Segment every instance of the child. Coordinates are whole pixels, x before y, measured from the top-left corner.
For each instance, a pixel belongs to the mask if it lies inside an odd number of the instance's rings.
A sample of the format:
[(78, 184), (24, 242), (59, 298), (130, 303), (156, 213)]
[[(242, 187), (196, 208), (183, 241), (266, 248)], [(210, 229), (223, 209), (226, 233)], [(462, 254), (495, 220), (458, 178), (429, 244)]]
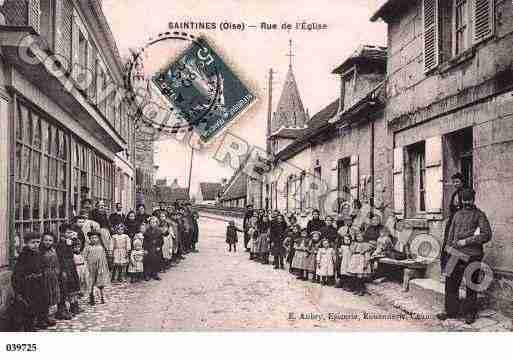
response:
[(366, 291), (365, 284), (365, 279), (371, 276), (372, 270), (370, 260), (371, 254), (374, 248), (371, 243), (365, 242), (362, 232), (357, 228), (353, 228), (355, 240), (350, 246), (351, 257), (348, 266), (348, 274), (353, 278), (354, 290), (355, 294), (361, 296), (365, 295)]
[(88, 233), (89, 243), (84, 247), (83, 255), (88, 267), (91, 278), (91, 287), (89, 295), (89, 304), (93, 307), (96, 303), (94, 293), (94, 287), (96, 287), (100, 290), (101, 304), (105, 303), (103, 288), (109, 284), (110, 276), (106, 253), (101, 242), (101, 232), (93, 230)]
[(79, 296), (82, 297), (90, 292), (91, 288), (91, 281), (88, 267), (82, 254), (81, 250), (81, 246), (75, 244), (73, 247), (74, 257), (74, 261), (78, 275), (79, 279), (80, 287), (80, 292)]
[(151, 215), (148, 219), (149, 225), (144, 234), (143, 247), (146, 252), (144, 260), (145, 280), (148, 281), (151, 279), (157, 280), (161, 280), (158, 274), (162, 256), (162, 250), (161, 250), (163, 242), (162, 236), (162, 232), (158, 226), (159, 222), (157, 218)]
[(293, 274), (294, 267), (292, 266), (292, 262), (294, 257), (295, 251), (295, 247), (296, 243), (300, 240), (301, 235), (300, 233), (300, 229), (299, 225), (295, 224), (296, 225), (293, 225), (288, 237), (286, 239), (284, 243), (284, 245), (287, 249), (287, 254), (286, 261), (289, 265), (289, 272)]
[[(40, 251), (42, 259), (43, 271), (43, 278), (49, 307), (55, 306), (59, 303), (61, 294), (60, 293), (60, 278), (61, 274), (58, 255), (54, 247), (55, 238), (52, 232), (46, 232), (42, 235), (42, 239), (40, 247)], [(47, 321), (48, 325), (55, 325), (55, 321), (48, 319)]]
[(170, 226), (168, 220), (163, 220), (160, 224), (160, 229), (163, 233), (162, 256), (162, 264), (161, 266), (162, 270), (167, 270), (170, 266), (171, 261), (173, 254), (173, 235), (170, 230)]
[[(80, 246), (79, 234), (82, 229), (76, 225), (64, 224), (61, 228), (63, 235), (56, 247), (56, 251), (58, 256), (61, 272), (61, 299), (58, 305), (56, 316), (57, 319), (71, 320), (72, 316), (80, 313), (79, 303), (80, 283), (74, 260), (73, 246), (77, 245)], [(69, 311), (66, 303), (67, 301), (69, 304)]]
[(144, 259), (143, 240), (143, 236), (140, 232), (134, 235), (133, 249), (130, 254), (130, 262), (128, 270), (131, 275), (131, 283), (139, 282), (143, 279), (144, 267), (143, 263)]
[(231, 220), (228, 225), (227, 227), (226, 236), (226, 242), (229, 246), (228, 251), (231, 252), (233, 245), (234, 252), (236, 252), (236, 245), (238, 241), (237, 231), (238, 232), (245, 232), (235, 226), (235, 221)]
[(302, 228), (300, 238), (295, 242), (294, 247), (294, 255), (291, 266), (298, 271), (298, 279), (303, 280), (308, 280), (308, 273), (305, 266), (306, 259), (309, 240), (308, 241), (307, 230)]
[(388, 253), (393, 249), (393, 243), (388, 228), (384, 226), (380, 228), (379, 236), (376, 243), (376, 248), (372, 255), (372, 258), (375, 259), (380, 258), (387, 257)]
[(316, 259), (317, 265), (317, 270), (316, 274), (320, 277), (322, 286), (332, 282), (334, 274), (335, 260), (335, 251), (330, 245), (330, 241), (325, 238), (322, 241), (322, 247), (318, 250)]
[(256, 260), (258, 256), (259, 244), (259, 234), (260, 236), (259, 227), (259, 221), (258, 216), (254, 215), (251, 218), (248, 231), (248, 235), (250, 236), (250, 260)]
[(308, 243), (307, 248), (307, 253), (305, 261), (305, 271), (307, 272), (306, 277), (308, 280), (308, 273), (312, 273), (312, 282), (316, 282), (316, 259), (318, 247), (318, 243), (320, 238), (320, 232), (314, 230), (311, 234), (311, 238)]
[(12, 285), (14, 290), (16, 302), (20, 303), (18, 317), (21, 317), (22, 329), (26, 331), (33, 331), (36, 329), (46, 329), (51, 323), (48, 319), (48, 312), (49, 308), (47, 295), (40, 295), (45, 292), (44, 277), (44, 270), (42, 258), (39, 251), (41, 236), (37, 233), (25, 233), (24, 240), (25, 245), (18, 258), (15, 266), (12, 278)]
[(116, 282), (116, 274), (117, 276), (117, 280), (120, 284), (125, 280), (125, 276), (129, 259), (129, 253), (131, 249), (131, 241), (129, 236), (125, 232), (125, 228), (124, 224), (120, 223), (115, 226), (115, 234), (112, 235), (110, 243), (111, 247), (109, 251), (113, 256), (113, 261), (112, 282)]
[(344, 224), (338, 231), (340, 239), (338, 247), (338, 280), (337, 287), (342, 288), (346, 290), (352, 290), (350, 278), (348, 272), (348, 268), (351, 255), (350, 246), (355, 233), (352, 229), (352, 217), (346, 216), (344, 219)]

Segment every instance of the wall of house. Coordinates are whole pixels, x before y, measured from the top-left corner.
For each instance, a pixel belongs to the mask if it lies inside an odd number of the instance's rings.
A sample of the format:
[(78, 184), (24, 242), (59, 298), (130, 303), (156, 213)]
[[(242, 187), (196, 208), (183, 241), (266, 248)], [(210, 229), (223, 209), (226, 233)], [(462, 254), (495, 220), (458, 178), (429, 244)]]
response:
[[(467, 55), (451, 64), (443, 63), (427, 76), (423, 73), (423, 45), (421, 0), (414, 0), (402, 16), (392, 19), (389, 25), (389, 55), (387, 64), (389, 80), (387, 85), (388, 99), (386, 115), (390, 131), (394, 132), (395, 147), (403, 147), (429, 138), (440, 137), (460, 129), (471, 127), (473, 136), (473, 186), (477, 193), (476, 205), (487, 214), (493, 228), (493, 240), (485, 246), (486, 261), (495, 270), (495, 280), (490, 291), (490, 300), (507, 312), (513, 313), (510, 302), (513, 294), (513, 244), (510, 237), (513, 227), (513, 154), (513, 94), (510, 89), (513, 84), (511, 72), (513, 53), (513, 3), (509, 1), (496, 1), (495, 36), (478, 45)], [(414, 223), (414, 232), (429, 233), (442, 242), (445, 222), (442, 217)], [(438, 278), (440, 274), (439, 263), (435, 262), (428, 268), (427, 275), (432, 278)], [(442, 154), (442, 164), (449, 165), (449, 154), (444, 150)], [(451, 173), (445, 167), (443, 183), (449, 182)], [(445, 205), (449, 190), (443, 189)]]

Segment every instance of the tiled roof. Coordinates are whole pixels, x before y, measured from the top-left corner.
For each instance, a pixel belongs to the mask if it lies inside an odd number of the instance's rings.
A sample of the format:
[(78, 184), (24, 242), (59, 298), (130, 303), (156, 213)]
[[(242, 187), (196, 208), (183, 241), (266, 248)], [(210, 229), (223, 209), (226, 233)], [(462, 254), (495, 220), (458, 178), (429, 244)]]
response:
[(354, 64), (358, 61), (377, 61), (385, 65), (387, 56), (387, 47), (368, 45), (361, 45), (356, 49), (354, 53), (345, 60), (342, 64), (332, 71), (332, 73), (343, 73), (346, 71)]
[(216, 200), (218, 196), (221, 192), (222, 192), (223, 188), (221, 183), (202, 182), (201, 181), (200, 186), (201, 193), (203, 200), (209, 200), (207, 201)]
[(188, 189), (186, 188), (174, 188), (167, 186), (163, 187), (159, 187), (160, 192), (159, 195), (161, 201), (168, 203), (172, 203), (176, 201), (184, 200), (188, 201), (189, 199)]
[(374, 13), (370, 19), (370, 21), (374, 22), (381, 18), (385, 20), (390, 16), (397, 16), (401, 7), (410, 5), (414, 3), (410, 0), (387, 0), (380, 6), (378, 10)]
[(221, 197), (222, 200), (226, 200), (235, 199), (246, 197), (247, 193), (247, 175), (243, 171), (244, 166), (241, 166), (234, 174), (230, 180), (225, 188), (225, 190)]

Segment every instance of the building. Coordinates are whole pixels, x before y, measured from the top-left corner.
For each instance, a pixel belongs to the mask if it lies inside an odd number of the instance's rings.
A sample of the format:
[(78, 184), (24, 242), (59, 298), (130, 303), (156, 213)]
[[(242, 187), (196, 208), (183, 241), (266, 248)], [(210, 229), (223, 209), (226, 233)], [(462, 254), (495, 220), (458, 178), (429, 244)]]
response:
[(128, 110), (130, 105), (123, 94), (123, 66), (113, 37), (98, 0), (84, 1), (58, 0), (52, 1), (4, 0), (0, 5), (3, 21), (0, 27), (0, 161), (2, 168), (0, 179), (1, 192), (0, 219), (0, 313), (5, 309), (10, 293), (10, 269), (20, 248), (21, 239), (25, 232), (49, 230), (58, 233), (59, 225), (71, 219), (79, 210), (84, 199), (101, 200), (110, 208), (116, 202), (122, 202), (125, 208), (133, 207), (134, 149), (134, 124)]
[(248, 202), (247, 201), (247, 196), (249, 176), (243, 171), (244, 167), (245, 166), (241, 166), (233, 175), (224, 188), (220, 200), (221, 205), (225, 207), (231, 207), (244, 208)]
[[(395, 215), (406, 220), (417, 232), (428, 233), (442, 242), (445, 221), (448, 215), (449, 200), (454, 189), (450, 184), (452, 174), (462, 172), (468, 185), (477, 192), (476, 203), (489, 217), (493, 231), (493, 240), (487, 244), (485, 261), (493, 268), (495, 276), (492, 299), (500, 306), (511, 301), (513, 265), (512, 219), (513, 207), (513, 159), (511, 155), (513, 148), (513, 70), (512, 66), (513, 44), (513, 5), (511, 1), (491, 0), (458, 1), (420, 0), (403, 1), (395, 0), (386, 2), (370, 20), (383, 19), (388, 25), (387, 89), (386, 122), (394, 144), (393, 167), (393, 190)], [(434, 263), (428, 270), (427, 276), (433, 281), (438, 281), (440, 272), (438, 263)]]
[(156, 204), (154, 207), (156, 209), (157, 205), (162, 208), (163, 207), (173, 206), (176, 203), (181, 205), (190, 201), (188, 190), (187, 188), (164, 186), (166, 187), (158, 187), (156, 194)]
[(223, 191), (223, 187), (221, 183), (204, 182), (200, 182), (199, 184), (197, 193), (195, 197), (195, 204), (217, 204), (221, 197)]

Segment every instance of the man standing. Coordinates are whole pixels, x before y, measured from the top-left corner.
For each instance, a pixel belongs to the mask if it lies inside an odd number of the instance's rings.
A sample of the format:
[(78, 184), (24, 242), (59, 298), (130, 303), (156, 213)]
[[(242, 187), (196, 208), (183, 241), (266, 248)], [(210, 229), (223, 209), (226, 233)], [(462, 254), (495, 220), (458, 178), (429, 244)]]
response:
[(250, 236), (248, 232), (250, 227), (250, 220), (253, 216), (253, 205), (249, 203), (246, 207), (246, 211), (243, 220), (244, 240), (244, 245), (247, 253), (250, 249), (248, 247)]
[[(471, 189), (462, 189), (461, 194), (462, 209), (455, 213), (452, 221), (444, 248), (446, 258), (445, 273), (446, 278), (445, 285), (445, 312), (437, 315), (438, 319), (443, 320), (456, 317), (460, 314), (459, 301), (459, 288), (464, 275), (466, 286), (466, 299), (463, 309), (466, 324), (471, 324), (475, 321), (477, 313), (477, 291), (471, 288), (472, 284), (477, 286), (479, 277), (479, 270), (470, 271), (476, 263), (481, 263), (484, 254), (482, 245), (491, 240), (492, 231), (488, 220), (484, 212), (474, 206), (475, 192)], [(472, 267), (467, 270), (472, 263)]]
[(451, 196), (449, 207), (449, 213), (447, 221), (445, 225), (444, 234), (444, 241), (441, 253), (441, 257), (440, 261), (441, 267), (442, 272), (443, 272), (447, 260), (447, 256), (445, 254), (445, 247), (447, 240), (451, 223), (456, 212), (463, 208), (462, 204), (461, 193), (464, 187), (466, 187), (464, 183), (464, 179), (462, 174), (458, 172), (451, 177), (452, 183), (456, 189)]

